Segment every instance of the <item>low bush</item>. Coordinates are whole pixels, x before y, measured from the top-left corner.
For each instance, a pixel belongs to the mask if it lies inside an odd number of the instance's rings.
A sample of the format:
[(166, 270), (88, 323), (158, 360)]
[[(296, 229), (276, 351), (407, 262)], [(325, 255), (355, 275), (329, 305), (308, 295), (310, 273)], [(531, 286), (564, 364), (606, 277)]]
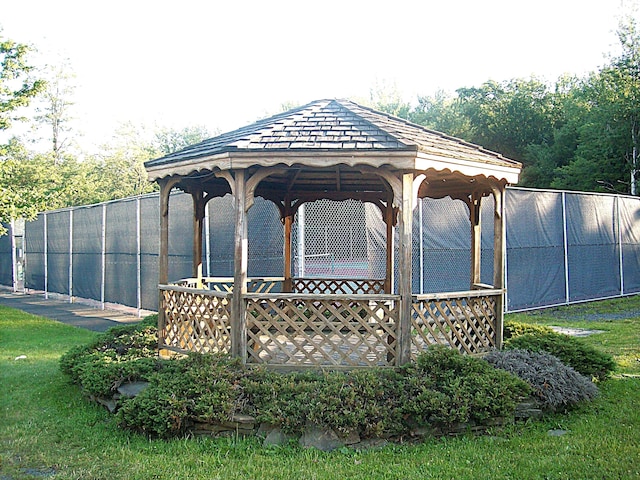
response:
[(442, 347), (432, 347), (418, 357), (417, 361), (400, 369), (376, 368), (347, 371), (309, 371), (284, 374), (258, 367), (246, 367), (225, 356), (192, 354), (185, 358), (161, 361), (152, 349), (155, 326), (144, 325), (108, 332), (89, 346), (68, 352), (61, 361), (61, 368), (90, 395), (109, 396), (123, 381), (148, 380), (149, 386), (134, 398), (119, 397), (117, 418), (121, 426), (153, 436), (169, 437), (186, 433), (195, 424), (201, 422), (224, 422), (239, 413), (252, 415), (259, 421), (278, 426), (287, 433), (300, 434), (310, 422), (343, 433), (355, 432), (364, 437), (386, 437), (406, 434), (417, 425), (439, 427), (456, 424), (479, 423), (493, 417), (512, 417), (518, 401), (530, 392), (527, 384), (513, 375), (490, 367), (485, 361)]
[(530, 324), (508, 320), (504, 322), (503, 335), (504, 340), (520, 336), (526, 334), (541, 334), (554, 333), (553, 329), (547, 326)]
[(598, 393), (597, 387), (587, 378), (577, 372), (572, 368), (565, 365), (556, 357), (547, 353), (536, 353), (524, 350), (514, 349), (516, 350), (493, 351), (483, 358), (494, 367), (512, 373), (525, 381), (532, 387), (534, 394), (547, 409), (555, 410), (560, 407), (572, 406), (580, 402), (593, 399)]
[(115, 389), (123, 383), (129, 381), (146, 380), (154, 373), (160, 371), (164, 366), (164, 362), (159, 359), (157, 353), (157, 315), (151, 315), (138, 324), (115, 327), (100, 335), (92, 342), (84, 346), (73, 348), (62, 356), (60, 362), (61, 370), (65, 373), (88, 394), (100, 397), (112, 395)]
[(587, 345), (577, 338), (554, 332), (544, 332), (542, 333), (527, 333), (507, 339), (504, 344), (504, 349), (514, 349), (527, 350), (531, 352), (546, 352), (555, 356), (565, 364), (571, 367), (581, 374), (597, 380), (604, 380), (615, 368), (615, 362), (612, 356)]
[(405, 415), (410, 415), (420, 425), (450, 425), (455, 423), (482, 422), (491, 417), (502, 417), (510, 415), (514, 410), (518, 401), (529, 393), (529, 387), (516, 377), (496, 369), (479, 359), (442, 346), (433, 346), (419, 356), (415, 363), (408, 364), (403, 369), (405, 384), (400, 408)]
[(242, 392), (239, 382), (248, 370), (240, 368), (240, 363), (223, 356), (192, 354), (185, 358), (169, 361), (167, 367), (147, 378), (151, 385), (135, 397), (124, 401), (117, 413), (118, 423), (127, 428), (154, 436), (169, 437), (184, 433), (197, 421), (201, 422), (224, 421), (229, 420), (234, 413), (242, 410), (241, 400)]
[(253, 407), (253, 412), (259, 421), (279, 426), (287, 433), (301, 433), (308, 422), (329, 427), (341, 433), (355, 432), (366, 437), (376, 437), (400, 434), (406, 429), (399, 406), (400, 397), (397, 393), (403, 389), (403, 378), (392, 369), (379, 369), (355, 370), (350, 372), (314, 371), (284, 374), (261, 369), (253, 372), (244, 383), (245, 391)]

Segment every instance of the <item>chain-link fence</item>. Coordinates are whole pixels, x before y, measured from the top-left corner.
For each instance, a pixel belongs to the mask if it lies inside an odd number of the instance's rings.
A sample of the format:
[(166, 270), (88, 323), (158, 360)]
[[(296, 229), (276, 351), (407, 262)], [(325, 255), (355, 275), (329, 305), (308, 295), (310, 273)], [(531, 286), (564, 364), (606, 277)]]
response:
[[(506, 195), (507, 256), (506, 261), (507, 311), (514, 311), (640, 292), (640, 199), (631, 197), (509, 188)], [(26, 252), (25, 285), (27, 289), (125, 305), (146, 310), (156, 310), (159, 242), (159, 203), (157, 193), (96, 205), (43, 213), (24, 228), (24, 247)], [(355, 201), (337, 202), (323, 200), (300, 206), (292, 230), (293, 277), (384, 278), (386, 266), (386, 226), (377, 205)], [(422, 199), (414, 212), (413, 251), (413, 292), (424, 293), (468, 290), (470, 275), (470, 224), (466, 205), (449, 199)], [(283, 227), (276, 206), (258, 198), (249, 212), (249, 257), (248, 272), (250, 277), (283, 276)], [(234, 222), (232, 196), (212, 199), (207, 206), (203, 239), (203, 270), (206, 276), (233, 277)], [(169, 279), (191, 277), (193, 234), (191, 197), (177, 192), (171, 196), (169, 226)], [(481, 282), (491, 284), (493, 276), (493, 200), (488, 196), (482, 204)], [(14, 235), (0, 237), (0, 284), (11, 286), (16, 275)]]

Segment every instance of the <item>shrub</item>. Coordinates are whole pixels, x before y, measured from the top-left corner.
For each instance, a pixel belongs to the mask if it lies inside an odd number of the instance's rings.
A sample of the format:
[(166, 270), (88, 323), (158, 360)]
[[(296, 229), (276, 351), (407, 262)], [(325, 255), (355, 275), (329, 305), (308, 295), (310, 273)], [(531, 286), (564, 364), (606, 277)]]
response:
[(168, 437), (184, 434), (197, 422), (224, 422), (237, 413), (251, 414), (259, 421), (280, 426), (287, 433), (302, 433), (310, 422), (344, 433), (355, 432), (365, 437), (386, 437), (408, 433), (415, 425), (440, 427), (460, 423), (481, 422), (491, 417), (510, 417), (519, 399), (530, 393), (527, 384), (514, 376), (493, 368), (481, 360), (443, 347), (433, 347), (418, 356), (417, 361), (400, 369), (376, 368), (347, 371), (308, 371), (283, 374), (263, 368), (247, 367), (225, 356), (193, 354), (181, 359), (162, 361), (156, 355), (156, 327), (148, 322), (137, 326), (127, 326), (109, 331), (87, 346), (69, 351), (61, 361), (61, 368), (91, 396), (109, 396), (124, 381), (146, 380), (150, 385), (134, 398), (118, 398), (117, 420), (121, 426), (153, 436)]
[(419, 425), (450, 425), (456, 423), (481, 422), (491, 417), (507, 417), (513, 414), (516, 405), (521, 398), (529, 394), (529, 388), (525, 383), (516, 377), (493, 368), (479, 358), (463, 355), (457, 351), (441, 346), (432, 346), (417, 357), (415, 364), (409, 364), (404, 367), (406, 385), (401, 410), (406, 414), (411, 415)]
[(554, 333), (553, 329), (549, 327), (541, 325), (536, 325), (512, 321), (505, 321), (504, 323), (503, 336), (504, 340), (520, 336), (526, 334), (539, 334)]
[(496, 368), (512, 373), (525, 381), (532, 387), (534, 394), (546, 408), (555, 409), (562, 406), (571, 406), (580, 402), (593, 399), (598, 393), (597, 387), (587, 378), (577, 372), (572, 368), (565, 365), (556, 357), (547, 353), (535, 353), (524, 350), (514, 349), (516, 350), (494, 351), (483, 357), (487, 362)]
[(117, 414), (119, 424), (130, 429), (155, 436), (168, 437), (184, 433), (195, 421), (208, 422), (229, 420), (234, 413), (240, 409), (238, 403), (242, 393), (237, 382), (242, 375), (239, 362), (219, 355), (208, 355), (192, 354), (186, 358), (172, 361), (169, 367), (149, 377), (150, 386), (134, 398), (124, 401)]
[(136, 324), (115, 327), (100, 335), (96, 339), (85, 346), (75, 347), (62, 356), (60, 362), (61, 370), (71, 377), (72, 381), (81, 386), (86, 393), (97, 396), (110, 396), (118, 386), (126, 381), (145, 380), (152, 374), (160, 370), (164, 363), (157, 357), (157, 329), (155, 325), (157, 317), (153, 315)]
[(570, 366), (582, 375), (599, 380), (605, 379), (615, 368), (615, 362), (612, 356), (587, 345), (577, 338), (554, 332), (546, 333), (529, 333), (508, 339), (504, 345), (505, 349), (516, 349), (527, 350), (531, 352), (547, 352), (557, 357), (566, 365)]
[(308, 422), (326, 426), (343, 433), (355, 431), (364, 436), (375, 437), (400, 433), (405, 428), (398, 408), (399, 392), (402, 388), (402, 378), (392, 369), (369, 369), (346, 372), (302, 372), (283, 374), (263, 370), (252, 373), (243, 384), (247, 395), (254, 407), (258, 420), (278, 425), (287, 433), (301, 433)]

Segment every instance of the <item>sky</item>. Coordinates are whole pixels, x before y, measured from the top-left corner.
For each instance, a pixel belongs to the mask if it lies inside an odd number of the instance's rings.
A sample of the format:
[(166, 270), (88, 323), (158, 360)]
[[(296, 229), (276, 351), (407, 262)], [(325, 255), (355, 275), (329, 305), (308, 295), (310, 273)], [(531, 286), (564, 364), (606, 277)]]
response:
[(3, 0), (0, 10), (0, 26), (3, 36), (38, 48), (37, 65), (67, 63), (75, 75), (74, 116), (78, 130), (83, 133), (83, 148), (90, 150), (109, 141), (117, 126), (124, 123), (180, 129), (189, 126), (204, 126), (211, 131), (229, 131), (281, 110), (283, 104), (303, 104), (322, 98), (368, 99), (371, 91), (381, 86), (399, 92), (404, 100), (415, 103), (418, 95), (432, 95), (438, 90), (452, 92), (461, 87), (478, 86), (489, 79), (498, 81), (535, 76), (551, 83), (563, 74), (584, 75), (607, 63), (606, 53), (615, 53), (618, 44), (615, 32), (620, 12), (639, 0), (325, 0), (321, 1), (251, 0), (112, 0), (105, 2), (62, 0)]

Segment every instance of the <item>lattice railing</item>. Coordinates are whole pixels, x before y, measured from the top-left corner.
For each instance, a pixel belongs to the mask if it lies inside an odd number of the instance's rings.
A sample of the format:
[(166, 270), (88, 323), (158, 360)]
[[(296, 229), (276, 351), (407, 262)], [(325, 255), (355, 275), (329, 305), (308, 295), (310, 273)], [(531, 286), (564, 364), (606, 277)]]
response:
[(464, 353), (474, 354), (487, 351), (496, 346), (496, 307), (498, 298), (502, 295), (502, 290), (480, 290), (476, 291), (431, 295), (422, 295), (414, 296), (411, 319), (412, 325), (412, 358), (430, 345), (437, 344), (447, 345)]
[[(205, 288), (210, 290), (219, 292), (232, 293), (233, 289), (234, 281), (233, 277), (202, 277), (201, 279), (195, 278), (188, 278), (177, 281), (173, 284), (189, 288)], [(280, 277), (268, 277), (266, 278), (249, 278), (247, 284), (247, 291), (257, 293), (268, 293), (281, 291), (284, 278)]]
[(160, 335), (161, 341), (160, 347), (181, 352), (222, 353), (227, 353), (231, 352), (230, 294), (205, 290), (194, 290), (189, 288), (177, 286), (159, 286), (162, 293), (162, 307), (164, 314), (164, 328)]
[(303, 365), (312, 366), (335, 365), (358, 366), (393, 365), (397, 356), (396, 329), (398, 322), (398, 297), (390, 295), (356, 296), (287, 294), (277, 295), (261, 295), (249, 294), (245, 296), (247, 316), (247, 346), (249, 363), (265, 363), (275, 365)]
[(293, 290), (298, 293), (319, 294), (343, 295), (362, 294), (384, 294), (384, 289), (385, 279), (351, 279), (307, 278), (293, 278)]

